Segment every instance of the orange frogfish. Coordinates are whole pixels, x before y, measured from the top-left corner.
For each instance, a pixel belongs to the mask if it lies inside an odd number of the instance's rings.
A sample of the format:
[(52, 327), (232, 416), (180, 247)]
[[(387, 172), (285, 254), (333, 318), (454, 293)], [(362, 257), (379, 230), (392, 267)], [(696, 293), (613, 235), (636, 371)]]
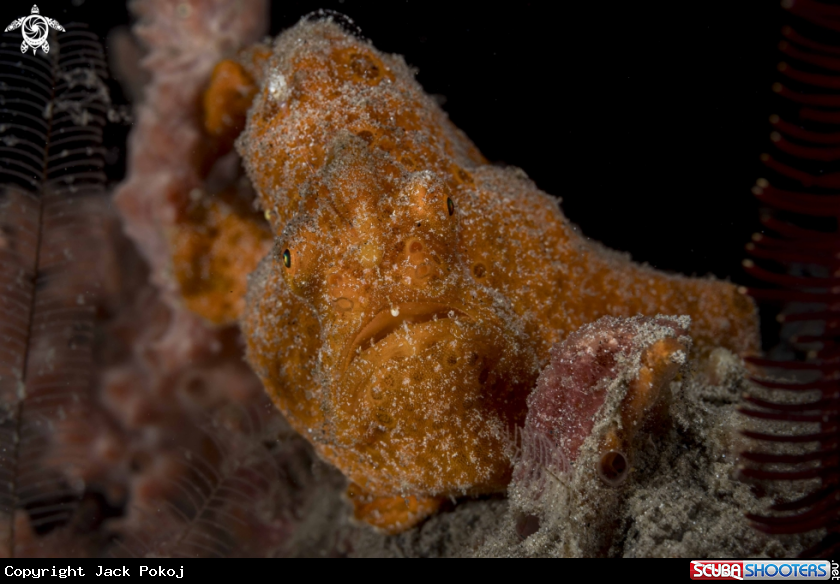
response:
[[(247, 345), (247, 358), (279, 410), (324, 458), (347, 475), (356, 518), (393, 534), (414, 525), (454, 497), (504, 491), (511, 477), (510, 437), (525, 421), (528, 398), (553, 345), (597, 318), (665, 314), (690, 316), (694, 350), (702, 354), (720, 345), (742, 355), (759, 350), (755, 305), (729, 283), (664, 274), (586, 239), (562, 214), (556, 199), (540, 191), (521, 170), (491, 165), (417, 82), (402, 57), (383, 54), (329, 20), (300, 22), (269, 45), (256, 46), (217, 66), (204, 97), (206, 139), (222, 151), (237, 146), (274, 243), (267, 256), (260, 237), (224, 236), (224, 222), (214, 225), (227, 259), (216, 266), (232, 273), (217, 293), (220, 307), (244, 306), (238, 315)], [(245, 299), (231, 299), (229, 290), (245, 290), (244, 268), (262, 260), (248, 278)], [(212, 293), (195, 306), (213, 319)]]

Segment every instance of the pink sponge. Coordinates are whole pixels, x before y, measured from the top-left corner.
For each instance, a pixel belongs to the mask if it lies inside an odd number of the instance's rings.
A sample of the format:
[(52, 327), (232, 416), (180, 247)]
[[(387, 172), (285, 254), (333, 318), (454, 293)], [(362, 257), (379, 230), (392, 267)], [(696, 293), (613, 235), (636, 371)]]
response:
[(585, 326), (551, 348), (550, 361), (541, 374), (535, 389), (528, 399), (528, 413), (522, 434), (521, 447), (515, 478), (520, 480), (529, 474), (535, 477), (533, 463), (557, 473), (567, 472), (579, 457), (582, 445), (597, 429), (599, 436), (593, 439), (595, 448), (600, 451), (599, 470), (602, 480), (608, 484), (620, 484), (626, 478), (629, 468), (629, 442), (657, 403), (661, 387), (674, 377), (684, 360), (689, 341), (686, 330), (689, 324), (688, 317), (639, 317), (626, 319), (607, 317)]

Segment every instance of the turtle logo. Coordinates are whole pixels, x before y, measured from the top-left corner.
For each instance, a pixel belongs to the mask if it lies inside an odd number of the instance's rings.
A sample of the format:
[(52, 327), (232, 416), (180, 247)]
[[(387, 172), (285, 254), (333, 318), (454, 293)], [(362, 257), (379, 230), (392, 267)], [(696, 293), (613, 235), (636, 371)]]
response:
[(41, 48), (45, 53), (49, 53), (49, 45), (47, 41), (49, 27), (64, 33), (65, 29), (55, 20), (40, 15), (37, 5), (33, 5), (30, 15), (13, 21), (4, 31), (7, 32), (14, 30), (22, 26), (22, 33), (24, 40), (21, 46), (21, 52), (25, 53), (30, 46), (33, 50), (33, 54), (37, 53), (37, 49)]

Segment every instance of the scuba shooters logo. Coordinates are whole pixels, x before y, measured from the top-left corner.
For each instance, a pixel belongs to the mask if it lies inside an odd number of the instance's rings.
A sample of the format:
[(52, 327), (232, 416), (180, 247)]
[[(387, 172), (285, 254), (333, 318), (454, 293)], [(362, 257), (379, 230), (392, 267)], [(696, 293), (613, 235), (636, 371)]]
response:
[(692, 580), (788, 580), (792, 581), (840, 579), (837, 562), (830, 562), (826, 560), (692, 560), (690, 567), (690, 576)]
[(742, 580), (744, 572), (743, 567), (743, 562), (739, 561), (698, 561), (696, 560), (691, 562), (691, 573), (690, 575), (692, 580)]
[(56, 20), (41, 16), (37, 5), (33, 5), (30, 16), (18, 18), (5, 28), (5, 33), (22, 27), (23, 42), (21, 46), (21, 52), (25, 53), (29, 48), (33, 48), (33, 54), (37, 53), (37, 49), (41, 48), (44, 53), (48, 53), (50, 48), (47, 40), (49, 27), (61, 32), (65, 32), (65, 30)]

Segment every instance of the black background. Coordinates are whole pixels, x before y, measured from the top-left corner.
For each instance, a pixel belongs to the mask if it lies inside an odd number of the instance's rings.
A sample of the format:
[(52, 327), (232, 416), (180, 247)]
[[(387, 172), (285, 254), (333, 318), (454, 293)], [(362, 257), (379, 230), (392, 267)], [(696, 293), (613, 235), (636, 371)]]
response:
[[(758, 227), (758, 207), (749, 189), (763, 172), (758, 155), (770, 148), (768, 117), (775, 104), (770, 87), (776, 77), (781, 24), (793, 21), (773, 0), (714, 3), (699, 2), (477, 3), (433, 2), (273, 1), (270, 34), (276, 34), (318, 8), (334, 9), (350, 16), (379, 49), (402, 54), (419, 72), (418, 79), (428, 92), (445, 96), (449, 116), (473, 139), (489, 159), (522, 167), (543, 190), (562, 197), (565, 214), (582, 227), (585, 234), (662, 269), (701, 275), (710, 273), (747, 283), (740, 266), (744, 244)], [(113, 26), (129, 24), (131, 15), (120, 0), (39, 1), (41, 13), (64, 22), (84, 22), (103, 35)], [(3, 23), (28, 14), (33, 0), (5, 0), (0, 8)]]

